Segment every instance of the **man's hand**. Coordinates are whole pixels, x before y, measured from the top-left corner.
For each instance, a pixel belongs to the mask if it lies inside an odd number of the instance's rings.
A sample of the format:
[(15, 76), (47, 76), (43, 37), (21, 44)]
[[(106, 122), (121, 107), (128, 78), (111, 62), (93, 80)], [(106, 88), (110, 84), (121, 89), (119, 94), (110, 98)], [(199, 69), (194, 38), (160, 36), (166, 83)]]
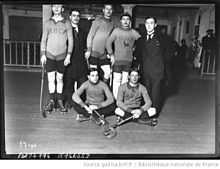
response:
[(45, 65), (47, 60), (46, 56), (47, 55), (42, 55), (41, 58), (41, 63), (43, 67), (44, 63)]
[(139, 118), (142, 113), (143, 112), (139, 109), (135, 109), (131, 111), (131, 114), (133, 114), (133, 118), (135, 119)]
[(69, 54), (68, 53), (64, 61), (64, 66), (68, 66), (66, 65), (70, 64), (70, 59), (71, 55)]
[(89, 108), (92, 110), (97, 110), (98, 108), (98, 106), (94, 105), (89, 105)]
[(115, 61), (115, 56), (113, 54), (111, 55), (110, 56), (111, 65), (114, 65)]
[(84, 107), (89, 114), (93, 114), (92, 113), (93, 110), (91, 108), (86, 105)]
[(86, 51), (85, 54), (85, 58), (88, 60), (91, 54), (91, 52), (90, 51)]

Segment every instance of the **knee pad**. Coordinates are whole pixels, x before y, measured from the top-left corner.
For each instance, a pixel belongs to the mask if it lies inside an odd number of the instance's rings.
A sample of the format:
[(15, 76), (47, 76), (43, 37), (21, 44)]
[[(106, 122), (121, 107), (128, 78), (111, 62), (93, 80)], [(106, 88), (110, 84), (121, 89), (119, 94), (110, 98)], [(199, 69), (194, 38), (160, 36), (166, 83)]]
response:
[(92, 68), (96, 68), (97, 69), (98, 68), (97, 65), (94, 65), (90, 64), (89, 67)]
[(116, 108), (115, 110), (115, 114), (122, 117), (126, 114), (125, 113), (121, 108)]
[(122, 84), (128, 82), (128, 72), (124, 72), (123, 70), (122, 75), (122, 83), (121, 81)]
[(117, 97), (118, 89), (121, 84), (121, 77), (122, 77), (121, 73), (118, 73), (114, 72), (113, 75), (113, 94), (116, 99)]
[(151, 107), (147, 110), (149, 117), (155, 116), (153, 115), (156, 115), (156, 108), (152, 107)]
[(49, 72), (47, 73), (48, 79), (48, 85), (49, 93), (55, 93), (55, 72)]
[(57, 93), (62, 93), (63, 89), (63, 74), (57, 72), (56, 78), (57, 84)]
[(104, 79), (109, 79), (111, 75), (111, 70), (110, 65), (105, 65), (101, 66), (102, 71), (103, 69), (104, 75)]

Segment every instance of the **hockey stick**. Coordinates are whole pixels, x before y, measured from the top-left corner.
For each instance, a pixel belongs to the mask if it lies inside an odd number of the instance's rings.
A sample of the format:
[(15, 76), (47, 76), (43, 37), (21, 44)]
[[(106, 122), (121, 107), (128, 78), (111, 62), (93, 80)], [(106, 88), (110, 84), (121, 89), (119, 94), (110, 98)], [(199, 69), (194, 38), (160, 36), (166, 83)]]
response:
[(41, 83), (40, 98), (40, 111), (43, 117), (46, 118), (46, 116), (47, 118), (46, 113), (43, 109), (43, 94), (44, 90), (43, 92), (44, 88), (44, 84), (45, 70), (45, 65), (42, 66), (41, 75)]

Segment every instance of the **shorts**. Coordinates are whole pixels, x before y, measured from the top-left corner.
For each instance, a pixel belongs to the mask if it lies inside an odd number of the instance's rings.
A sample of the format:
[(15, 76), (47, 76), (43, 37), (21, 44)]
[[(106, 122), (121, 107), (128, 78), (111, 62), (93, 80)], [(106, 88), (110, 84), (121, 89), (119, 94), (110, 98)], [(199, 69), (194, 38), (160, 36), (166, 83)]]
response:
[(47, 58), (46, 65), (46, 70), (47, 72), (51, 72), (56, 71), (63, 74), (65, 69), (64, 62), (64, 60), (58, 60), (60, 61), (53, 60), (49, 58)]
[(121, 73), (124, 72), (129, 72), (130, 68), (131, 68), (131, 64), (127, 64), (129, 65), (113, 65), (113, 72)]
[(110, 65), (111, 64), (110, 59), (106, 58), (107, 59), (101, 59), (94, 57), (90, 56), (89, 59), (89, 64), (93, 65), (97, 65), (99, 67), (103, 65)]

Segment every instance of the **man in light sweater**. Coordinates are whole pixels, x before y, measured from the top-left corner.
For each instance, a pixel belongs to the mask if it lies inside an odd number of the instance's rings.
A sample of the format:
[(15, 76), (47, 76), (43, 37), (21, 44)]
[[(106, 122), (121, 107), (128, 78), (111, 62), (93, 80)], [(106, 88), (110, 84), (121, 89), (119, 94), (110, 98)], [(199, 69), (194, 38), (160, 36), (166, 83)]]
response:
[[(110, 56), (113, 67), (113, 93), (116, 99), (117, 95), (118, 89), (121, 84), (127, 82), (128, 74), (128, 72), (131, 67), (133, 59), (133, 56), (134, 44), (137, 39), (140, 38), (140, 34), (138, 32), (131, 28), (131, 16), (127, 13), (126, 13), (122, 15), (120, 19), (121, 23), (121, 27), (115, 28), (107, 40), (106, 48), (107, 48), (108, 53)], [(114, 44), (115, 49), (113, 52), (112, 44)]]
[[(70, 59), (73, 48), (73, 39), (72, 28), (70, 22), (63, 18), (62, 13), (64, 10), (63, 5), (58, 4), (54, 4), (52, 7), (52, 11), (53, 15), (45, 24), (42, 36), (41, 43), (41, 62), (43, 66), (46, 62), (46, 68), (48, 79), (49, 97), (49, 101), (44, 111), (52, 111), (55, 105), (56, 98), (61, 112), (65, 112), (67, 111), (63, 104), (63, 98), (62, 94), (63, 90), (63, 80), (64, 66), (66, 66), (70, 63)], [(57, 92), (57, 99), (55, 93), (55, 92)], [(67, 44), (68, 41), (68, 46)]]
[[(88, 75), (88, 80), (82, 84), (78, 90), (74, 93), (72, 97), (73, 101), (73, 106), (76, 112), (84, 116), (79, 116), (78, 120), (80, 121), (89, 120), (92, 113), (92, 117), (97, 118), (97, 115), (93, 114), (93, 110), (97, 110), (99, 114), (104, 116), (104, 117), (112, 115), (114, 115), (115, 105), (113, 96), (108, 86), (103, 81), (99, 80), (99, 74), (98, 69), (94, 68), (90, 68)], [(86, 98), (85, 102), (81, 99), (81, 95), (85, 92), (86, 96)]]
[(97, 17), (93, 22), (87, 37), (87, 50), (85, 54), (86, 59), (90, 62), (89, 63), (90, 67), (96, 67), (96, 68), (100, 67), (104, 73), (104, 77), (102, 77), (103, 80), (108, 83), (108, 82), (110, 78), (111, 70), (110, 65), (110, 61), (107, 57), (106, 46), (106, 41), (108, 37), (112, 31), (114, 27), (113, 23), (111, 19), (112, 13), (112, 5), (104, 5), (103, 12), (104, 15), (101, 17)]
[(133, 119), (138, 119), (138, 122), (143, 123), (148, 122), (149, 120), (155, 123), (157, 122), (157, 120), (153, 118), (151, 119), (155, 113), (154, 109), (150, 107), (152, 103), (147, 91), (147, 90), (143, 85), (139, 83), (139, 73), (137, 68), (132, 68), (129, 72), (129, 77), (128, 75), (129, 81), (126, 83), (122, 84), (119, 88), (117, 98), (117, 107), (115, 111), (115, 114), (121, 118), (124, 119), (128, 117), (133, 115)]

